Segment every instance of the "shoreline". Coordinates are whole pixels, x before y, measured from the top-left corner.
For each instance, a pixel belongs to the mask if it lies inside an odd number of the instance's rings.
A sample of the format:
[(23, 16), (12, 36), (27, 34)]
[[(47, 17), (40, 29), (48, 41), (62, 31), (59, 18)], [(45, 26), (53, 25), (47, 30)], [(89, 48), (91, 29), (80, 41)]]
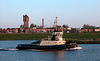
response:
[[(64, 33), (63, 38), (67, 39), (65, 40), (68, 41), (70, 40), (76, 42), (79, 44), (100, 44), (100, 33)], [(0, 34), (0, 41), (6, 41), (4, 40), (8, 41), (6, 40), (10, 41), (23, 40), (41, 40), (43, 38), (48, 38), (46, 37), (51, 36), (51, 34), (45, 33), (41, 33), (37, 34), (39, 33), (35, 33), (33, 34)]]

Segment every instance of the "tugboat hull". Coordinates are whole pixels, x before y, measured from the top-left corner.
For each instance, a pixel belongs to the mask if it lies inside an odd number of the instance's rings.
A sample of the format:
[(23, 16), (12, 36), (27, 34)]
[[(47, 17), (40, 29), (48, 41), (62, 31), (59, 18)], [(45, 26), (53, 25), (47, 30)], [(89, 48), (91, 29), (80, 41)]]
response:
[(70, 48), (77, 47), (77, 44), (75, 43), (71, 45), (70, 44), (58, 45), (53, 45), (49, 46), (51, 45), (47, 46), (42, 46), (31, 44), (21, 44), (16, 47), (16, 48), (20, 50), (31, 49), (44, 50), (62, 50)]

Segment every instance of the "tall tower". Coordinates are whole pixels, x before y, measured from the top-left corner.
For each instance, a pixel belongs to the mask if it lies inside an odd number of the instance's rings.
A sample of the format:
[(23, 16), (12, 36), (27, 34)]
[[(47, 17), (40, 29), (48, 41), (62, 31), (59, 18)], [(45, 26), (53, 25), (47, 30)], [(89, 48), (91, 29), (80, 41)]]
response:
[(42, 29), (44, 29), (44, 18), (42, 18)]
[(55, 25), (57, 28), (57, 17), (56, 15)]
[(54, 23), (54, 27), (57, 27), (57, 15)]
[(27, 15), (23, 15), (24, 27), (24, 28), (28, 29), (29, 27), (29, 17)]

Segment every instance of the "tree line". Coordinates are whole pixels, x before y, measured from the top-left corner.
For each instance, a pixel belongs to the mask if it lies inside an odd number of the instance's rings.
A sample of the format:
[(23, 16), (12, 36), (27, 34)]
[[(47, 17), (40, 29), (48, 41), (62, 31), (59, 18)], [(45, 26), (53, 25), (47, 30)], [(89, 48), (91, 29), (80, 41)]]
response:
[[(88, 29), (93, 28), (98, 28), (96, 26), (87, 24), (85, 24), (81, 27), (84, 28)], [(61, 26), (62, 25), (57, 25), (57, 28), (63, 27), (64, 28), (69, 28), (69, 26), (64, 24)], [(30, 27), (30, 28), (35, 27), (42, 27), (40, 26), (35, 24), (31, 24)], [(24, 25), (20, 25), (20, 28), (24, 28)], [(99, 27), (100, 27), (100, 26), (99, 25)]]

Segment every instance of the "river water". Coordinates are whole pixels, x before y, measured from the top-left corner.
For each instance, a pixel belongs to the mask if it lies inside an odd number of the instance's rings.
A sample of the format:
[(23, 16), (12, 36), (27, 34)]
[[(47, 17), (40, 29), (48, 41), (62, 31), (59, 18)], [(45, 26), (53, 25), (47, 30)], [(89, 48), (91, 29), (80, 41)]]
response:
[(2, 51), (1, 49), (0, 54), (0, 61), (100, 61), (100, 44), (78, 44), (78, 46), (82, 47), (82, 50), (66, 51), (68, 50), (64, 51), (66, 50), (54, 51), (43, 51), (29, 50), (16, 50), (17, 43), (18, 44), (28, 44), (33, 42), (34, 41), (36, 40), (15, 40), (9, 41), (11, 40), (7, 41), (8, 40), (2, 41), (1, 39), (0, 44), (0, 48), (6, 49), (10, 48), (8, 49), (16, 49), (14, 50)]

